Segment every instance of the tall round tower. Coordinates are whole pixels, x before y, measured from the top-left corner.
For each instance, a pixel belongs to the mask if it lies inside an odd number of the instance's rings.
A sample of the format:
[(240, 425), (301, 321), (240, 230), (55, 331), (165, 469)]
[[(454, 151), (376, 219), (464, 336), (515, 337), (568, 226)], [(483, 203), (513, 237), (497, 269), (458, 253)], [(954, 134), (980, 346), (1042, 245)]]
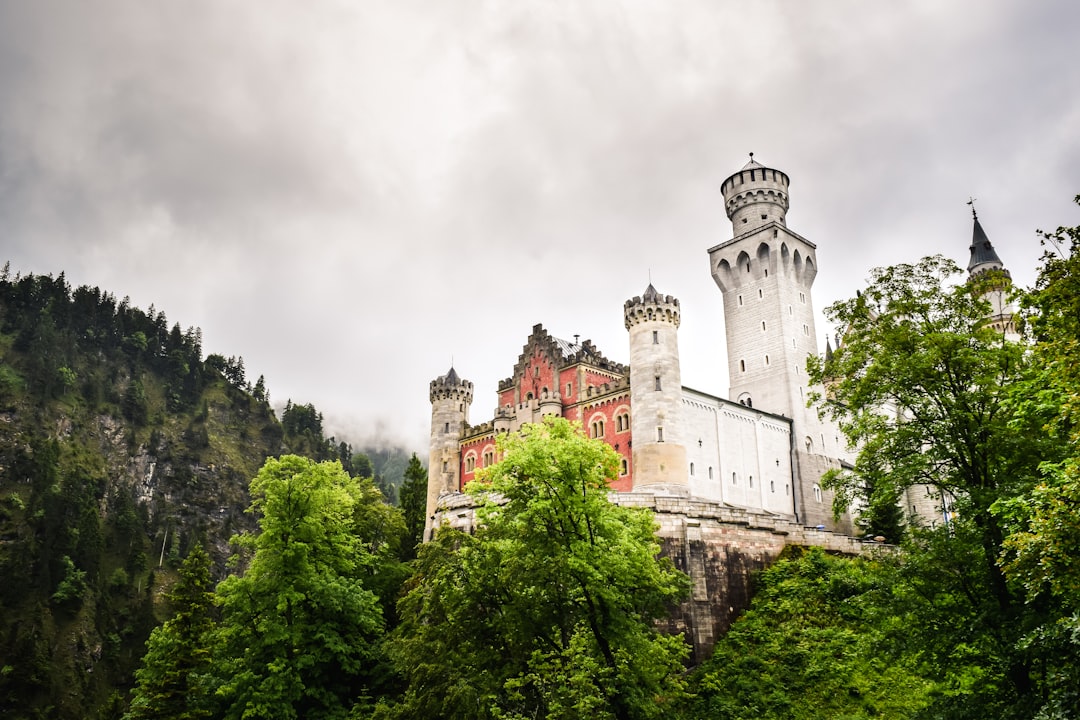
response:
[(452, 366), (449, 371), (431, 382), (429, 396), (432, 407), (432, 418), (430, 440), (429, 472), (424, 540), (430, 539), (432, 521), (440, 495), (460, 490), (460, 471), (461, 461), (460, 442), (468, 422), (468, 413), (473, 397), (473, 383), (459, 378)]
[(680, 305), (676, 297), (660, 295), (650, 283), (643, 296), (635, 297), (624, 304), (624, 319), (630, 342), (630, 372), (632, 449), (634, 489), (650, 489), (684, 494), (688, 492), (687, 460), (681, 415), (682, 391), (677, 332), (680, 322)]
[(830, 493), (820, 486), (821, 476), (846, 458), (847, 450), (834, 426), (819, 419), (816, 409), (806, 407), (811, 390), (806, 373), (807, 357), (818, 353), (811, 289), (817, 274), (816, 245), (787, 227), (786, 214), (789, 207), (789, 177), (784, 173), (754, 161), (752, 155), (749, 163), (726, 179), (721, 186), (727, 215), (732, 223), (733, 238), (708, 250), (712, 275), (723, 295), (731, 399), (744, 405), (792, 419), (794, 466), (794, 511), (803, 523), (833, 527)]

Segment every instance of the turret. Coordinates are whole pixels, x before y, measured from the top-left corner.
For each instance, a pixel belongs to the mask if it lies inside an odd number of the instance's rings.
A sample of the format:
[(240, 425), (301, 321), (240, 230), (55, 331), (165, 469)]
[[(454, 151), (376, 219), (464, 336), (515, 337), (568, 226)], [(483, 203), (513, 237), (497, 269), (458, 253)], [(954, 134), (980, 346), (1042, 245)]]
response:
[[(968, 265), (969, 281), (987, 281), (983, 297), (991, 306), (990, 322), (992, 326), (1004, 335), (1007, 339), (1015, 341), (1020, 337), (1015, 324), (1015, 309), (1008, 297), (1011, 286), (1011, 276), (993, 247), (979, 221), (974, 206), (974, 200), (971, 201), (973, 220), (973, 234)], [(990, 273), (994, 274), (990, 277), (986, 277)]]
[(727, 215), (733, 225), (733, 233), (735, 237), (773, 221), (786, 225), (786, 215), (789, 205), (788, 187), (790, 179), (784, 172), (766, 167), (755, 161), (751, 152), (750, 161), (740, 170), (725, 180), (721, 187)]
[(632, 448), (634, 490), (647, 489), (684, 494), (688, 492), (687, 460), (681, 415), (682, 391), (677, 332), (681, 318), (679, 300), (669, 295), (660, 295), (650, 283), (643, 295), (627, 301), (624, 305), (624, 323), (629, 333)]
[(473, 383), (459, 378), (452, 366), (449, 371), (431, 382), (429, 396), (432, 407), (432, 419), (430, 441), (429, 470), (425, 528), (425, 540), (430, 539), (432, 520), (440, 495), (460, 491), (460, 469), (461, 463), (460, 442), (468, 422), (468, 413), (473, 397)]

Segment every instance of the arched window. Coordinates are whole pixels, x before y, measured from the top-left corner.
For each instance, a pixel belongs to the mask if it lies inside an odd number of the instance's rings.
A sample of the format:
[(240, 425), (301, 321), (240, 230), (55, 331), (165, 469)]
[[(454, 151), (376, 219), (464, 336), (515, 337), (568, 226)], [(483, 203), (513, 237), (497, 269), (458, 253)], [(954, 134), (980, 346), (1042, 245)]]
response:
[(713, 467), (709, 465), (708, 470), (708, 477), (711, 481), (713, 478)]
[(475, 455), (471, 454), (466, 456), (465, 461), (465, 472), (472, 472), (475, 467)]
[(771, 493), (775, 493), (775, 482), (772, 480), (770, 480), (770, 491)]
[(629, 474), (629, 464), (627, 458), (622, 458), (620, 462), (620, 476), (625, 476)]
[(752, 488), (753, 488), (753, 477), (751, 474), (749, 477), (749, 487)]
[(690, 476), (694, 476), (695, 474), (695, 465), (692, 461), (689, 465)]
[(604, 435), (604, 420), (593, 420), (590, 426), (590, 436), (593, 438), (602, 438)]
[(732, 485), (736, 485), (737, 483), (737, 476), (736, 472), (732, 472)]
[(821, 503), (822, 501), (822, 491), (819, 485), (815, 483), (813, 486), (813, 491), (814, 497), (816, 502)]

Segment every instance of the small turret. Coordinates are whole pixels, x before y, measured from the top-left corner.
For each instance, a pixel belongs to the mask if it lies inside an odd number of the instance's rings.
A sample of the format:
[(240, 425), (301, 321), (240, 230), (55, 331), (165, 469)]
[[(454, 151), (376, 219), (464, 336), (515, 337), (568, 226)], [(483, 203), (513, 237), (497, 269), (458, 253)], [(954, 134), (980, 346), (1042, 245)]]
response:
[[(972, 206), (973, 224), (973, 234), (968, 265), (969, 281), (979, 278), (986, 280), (983, 298), (991, 304), (990, 324), (1012, 342), (1020, 339), (1015, 322), (1015, 308), (1008, 297), (1011, 287), (1011, 276), (992, 245), (980, 223), (972, 199), (967, 203)], [(985, 278), (986, 273), (996, 273), (992, 278)]]
[(473, 397), (473, 383), (460, 378), (452, 366), (449, 371), (431, 382), (429, 396), (432, 406), (432, 419), (430, 439), (429, 472), (425, 529), (425, 540), (430, 538), (432, 518), (441, 495), (460, 490), (460, 442), (468, 422), (468, 413)]
[(681, 319), (679, 300), (669, 295), (660, 295), (650, 282), (643, 295), (627, 301), (624, 305), (624, 323), (629, 332), (630, 354), (631, 424), (633, 448), (633, 482), (635, 490), (649, 488), (658, 491), (688, 493), (687, 459), (682, 426), (682, 391), (677, 332)]
[(721, 186), (726, 212), (733, 225), (733, 236), (737, 237), (756, 228), (774, 221), (786, 226), (786, 213), (789, 207), (788, 189), (790, 182), (786, 174), (778, 170), (768, 168), (755, 161), (751, 152), (750, 160), (743, 168), (726, 179)]
[(968, 202), (972, 205), (973, 225), (973, 236), (970, 248), (970, 257), (967, 269), (971, 277), (990, 270), (997, 270), (1003, 272), (1006, 277), (1011, 277), (988, 238), (980, 223), (972, 201)]

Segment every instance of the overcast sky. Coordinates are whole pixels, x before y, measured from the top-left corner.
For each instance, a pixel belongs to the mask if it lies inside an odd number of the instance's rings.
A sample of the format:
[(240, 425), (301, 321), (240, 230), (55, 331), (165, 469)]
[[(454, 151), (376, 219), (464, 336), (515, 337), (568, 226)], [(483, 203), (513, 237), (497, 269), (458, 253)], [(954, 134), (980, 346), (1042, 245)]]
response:
[(719, 187), (748, 157), (790, 174), (789, 227), (818, 245), (817, 309), (853, 294), (872, 268), (942, 252), (965, 264), (971, 236), (968, 196), (975, 196), (982, 224), (1018, 283), (1032, 282), (1040, 250), (1035, 230), (1080, 223), (1073, 198), (1080, 190), (1080, 5), (1074, 0), (755, 1), (536, 2), (213, 0), (0, 0), (0, 257), (20, 273), (65, 273), (72, 285), (97, 285), (145, 309), (153, 304), (173, 322), (204, 329), (204, 351), (243, 356), (250, 379), (265, 375), (274, 402), (312, 402), (324, 413), (329, 431), (356, 444), (378, 436), (424, 452), (429, 425), (428, 382), (452, 364), (477, 386), (471, 421), (490, 419), (497, 382), (509, 374), (534, 323), (558, 336), (591, 338), (610, 359), (628, 360), (621, 303), (653, 283), (682, 301), (681, 349), (684, 385), (726, 396), (721, 295), (709, 275), (706, 249), (732, 237)]

